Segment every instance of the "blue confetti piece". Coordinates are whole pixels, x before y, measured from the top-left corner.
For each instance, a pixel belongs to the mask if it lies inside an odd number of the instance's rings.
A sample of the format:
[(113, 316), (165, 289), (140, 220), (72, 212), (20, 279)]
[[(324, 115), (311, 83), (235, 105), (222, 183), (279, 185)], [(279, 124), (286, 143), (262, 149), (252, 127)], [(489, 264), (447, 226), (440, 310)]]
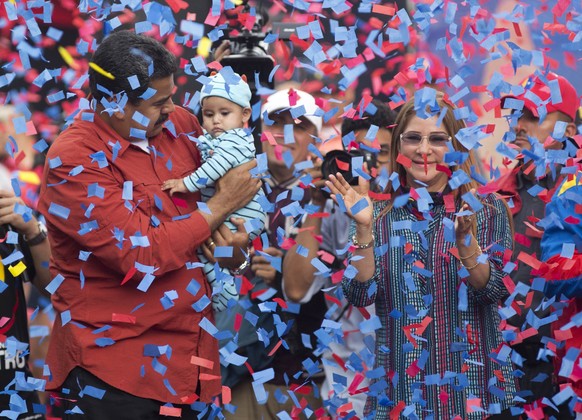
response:
[(136, 110), (131, 119), (143, 127), (147, 128), (150, 122), (150, 119)]
[(93, 197), (97, 197), (103, 199), (104, 197), (105, 190), (104, 188), (99, 186), (98, 183), (93, 183), (88, 186), (88, 198)]
[(65, 279), (61, 274), (57, 274), (45, 288), (51, 295), (57, 290)]
[(205, 331), (212, 336), (213, 336), (218, 333), (218, 329), (214, 326), (214, 324), (205, 317), (204, 317), (200, 323), (199, 324), (200, 328), (201, 328)]
[(150, 99), (150, 98), (156, 94), (157, 90), (150, 87), (148, 87), (148, 88), (140, 97), (141, 99), (146, 100)]
[(81, 165), (79, 165), (71, 170), (68, 175), (71, 176), (75, 176), (81, 173), (84, 169), (85, 168)]
[(361, 198), (360, 200), (353, 205), (350, 209), (350, 210), (353, 216), (357, 214), (361, 211), (369, 207), (369, 203), (368, 202), (365, 198)]
[(88, 385), (84, 387), (79, 395), (81, 397), (83, 397), (83, 395), (87, 395), (97, 399), (101, 400), (105, 394), (106, 390), (98, 388)]
[(24, 116), (19, 116), (12, 119), (13, 125), (15, 130), (15, 134), (25, 134), (27, 130), (26, 127), (26, 120)]
[(38, 153), (42, 153), (46, 150), (47, 150), (49, 146), (45, 139), (40, 139), (40, 140), (36, 142), (33, 146), (33, 147)]
[(180, 30), (183, 32), (192, 36), (193, 40), (201, 40), (205, 33), (203, 24), (183, 19), (180, 23)]
[(206, 204), (207, 203), (201, 202), (197, 202), (198, 209), (204, 213), (208, 214), (212, 214), (211, 210), (209, 208)]
[(468, 291), (466, 283), (462, 282), (461, 283), (458, 292), (458, 300), (459, 298), (458, 309), (460, 311), (467, 311), (468, 309)]
[(142, 34), (151, 31), (153, 28), (153, 24), (150, 22), (146, 20), (147, 21), (141, 21), (136, 23), (135, 26), (135, 32), (138, 34)]
[(133, 181), (126, 181), (123, 183), (123, 187), (122, 198), (124, 200), (133, 200)]
[(161, 211), (163, 211), (163, 203), (161, 199), (155, 194), (154, 195), (154, 203), (157, 209)]
[(91, 159), (91, 163), (97, 163), (100, 169), (102, 169), (108, 166), (108, 164), (106, 156), (104, 152), (103, 151), (99, 151), (89, 155)]
[(71, 321), (71, 317), (70, 310), (66, 310), (61, 313), (61, 321), (63, 326), (70, 322)]
[(20, 184), (18, 178), (14, 177), (16, 178), (11, 178), (11, 185), (13, 190), (16, 197), (21, 197), (21, 191)]
[(159, 362), (157, 358), (154, 358), (152, 361), (152, 368), (158, 373), (163, 376), (166, 372), (167, 371), (167, 367), (163, 364), (160, 362)]
[(127, 78), (133, 91), (134, 90), (140, 87), (139, 79), (138, 79), (137, 75), (133, 75)]
[(18, 233), (14, 231), (8, 231), (6, 239), (6, 243), (11, 244), (17, 244), (18, 242)]
[(92, 334), (96, 335), (108, 330), (112, 328), (111, 327), (110, 325), (106, 325), (102, 327), (93, 331), (92, 330)]
[(473, 212), (477, 213), (478, 212), (483, 208), (483, 204), (472, 194), (468, 192), (462, 195), (462, 199), (469, 205)]
[(176, 396), (177, 394), (178, 393), (174, 390), (169, 381), (167, 378), (163, 380), (163, 382), (165, 386), (172, 395)]
[(198, 301), (191, 305), (193, 309), (197, 312), (201, 312), (205, 309), (211, 304), (211, 300), (204, 294)]
[(134, 127), (131, 127), (130, 130), (130, 137), (136, 139), (145, 140), (146, 138), (146, 131), (142, 129), (138, 129)]
[(143, 303), (138, 305), (130, 311), (130, 314), (132, 314), (145, 305), (145, 303)]
[(201, 287), (200, 283), (197, 280), (193, 279), (192, 279), (188, 285), (186, 289), (186, 291), (187, 291), (194, 296), (196, 296), (198, 293)]
[(153, 282), (155, 278), (155, 276), (150, 273), (146, 273), (141, 281), (138, 286), (137, 289), (143, 292), (146, 292), (149, 288)]

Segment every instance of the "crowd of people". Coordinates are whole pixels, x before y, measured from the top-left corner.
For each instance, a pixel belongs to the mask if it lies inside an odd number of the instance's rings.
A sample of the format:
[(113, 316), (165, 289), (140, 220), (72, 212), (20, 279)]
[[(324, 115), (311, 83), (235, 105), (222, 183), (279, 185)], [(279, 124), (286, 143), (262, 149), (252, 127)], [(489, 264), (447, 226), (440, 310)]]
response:
[[(88, 76), (90, 95), (47, 150), (43, 172), (36, 177), (37, 192), (12, 168), (1, 166), (0, 217), (0, 417), (19, 419), (157, 419), (388, 418), (439, 419), (582, 418), (582, 351), (579, 301), (582, 297), (582, 233), (579, 220), (582, 185), (577, 127), (581, 97), (567, 78), (540, 68), (499, 101), (508, 114), (507, 144), (518, 166), (489, 182), (474, 148), (475, 134), (449, 96), (427, 80), (395, 107), (366, 95), (344, 109), (340, 130), (341, 151), (320, 148), (326, 114), (317, 98), (297, 86), (278, 87), (263, 97), (260, 109), (253, 106), (249, 81), (226, 65), (200, 78), (199, 117), (173, 101), (178, 60), (160, 41), (131, 31), (118, 29), (107, 35), (94, 51)], [(55, 311), (47, 357), (33, 374), (28, 322), (39, 316), (25, 309), (29, 293), (49, 299)], [(256, 112), (262, 124), (260, 145), (254, 141), (251, 123)], [(0, 150), (16, 150), (11, 136)]]

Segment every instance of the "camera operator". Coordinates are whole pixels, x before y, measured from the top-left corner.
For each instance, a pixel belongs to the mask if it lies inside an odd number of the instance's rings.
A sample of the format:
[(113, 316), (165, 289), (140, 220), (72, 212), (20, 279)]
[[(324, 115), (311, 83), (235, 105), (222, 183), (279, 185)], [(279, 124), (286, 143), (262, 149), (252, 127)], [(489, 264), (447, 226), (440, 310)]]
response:
[[(337, 250), (346, 249), (349, 240), (348, 235), (350, 220), (346, 214), (334, 208), (333, 200), (326, 198), (320, 189), (314, 187), (311, 192), (311, 203), (318, 207), (317, 213), (329, 214), (328, 217), (308, 216), (304, 219), (300, 233), (295, 238), (296, 244), (286, 254), (283, 265), (283, 290), (289, 299), (303, 304), (310, 301), (319, 290), (333, 287), (332, 279), (318, 274), (312, 260), (317, 259), (321, 250), (335, 258), (330, 268), (334, 272), (344, 269), (346, 254), (338, 255)], [(335, 361), (332, 354), (339, 356), (343, 361), (352, 363), (351, 354), (359, 355), (362, 350), (372, 358), (374, 353), (373, 340), (366, 339), (359, 326), (364, 319), (361, 313), (343, 298), (341, 286), (327, 293), (332, 294), (342, 302), (341, 308), (326, 298), (327, 307), (335, 306), (335, 310), (330, 319), (341, 323), (343, 342), (333, 342), (334, 333), (330, 334), (332, 342), (323, 355), (324, 361), (323, 366), (326, 378), (321, 390), (322, 396), (331, 415), (342, 417), (351, 413), (340, 413), (336, 409), (351, 401), (353, 409), (358, 417), (362, 418), (367, 393), (350, 395), (348, 389), (358, 374), (361, 380), (364, 373), (361, 364), (345, 371)], [(341, 172), (348, 178), (352, 179), (351, 168), (346, 170), (334, 160), (341, 159), (344, 163), (351, 158), (361, 157), (370, 165), (369, 169), (374, 177), (381, 171), (382, 178), (388, 179), (391, 129), (395, 119), (395, 112), (379, 101), (373, 101), (366, 107), (362, 106), (366, 112), (356, 114), (353, 119), (345, 118), (342, 124), (341, 131), (344, 141), (352, 139), (348, 146), (360, 146), (348, 152), (344, 151), (332, 151), (327, 154), (322, 165), (322, 170), (327, 176), (331, 173)], [(343, 385), (333, 378), (347, 377), (347, 386)], [(299, 246), (308, 250), (307, 255), (298, 253)], [(358, 390), (367, 386), (367, 379), (357, 386)], [(374, 309), (373, 305), (365, 309), (373, 313)], [(321, 187), (324, 180), (320, 180), (315, 186)], [(367, 366), (373, 366), (368, 360), (363, 360)], [(321, 236), (322, 244), (317, 240)]]

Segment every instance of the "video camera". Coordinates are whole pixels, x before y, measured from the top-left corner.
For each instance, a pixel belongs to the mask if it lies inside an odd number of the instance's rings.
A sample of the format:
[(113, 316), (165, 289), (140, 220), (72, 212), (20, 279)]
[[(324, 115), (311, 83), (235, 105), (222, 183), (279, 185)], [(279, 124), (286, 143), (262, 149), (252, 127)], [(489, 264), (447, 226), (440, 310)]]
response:
[[(231, 23), (236, 21), (239, 15), (231, 15), (229, 21), (229, 27), (225, 30), (226, 36), (224, 39), (229, 40), (231, 49), (230, 54), (224, 57), (221, 61), (222, 66), (231, 66), (235, 72), (241, 75), (245, 74), (252, 91), (256, 91), (255, 80), (255, 73), (259, 73), (259, 81), (261, 85), (273, 89), (274, 85), (273, 80), (269, 81), (269, 77), (274, 67), (274, 59), (267, 51), (267, 46), (264, 42), (265, 39), (271, 32), (264, 32), (264, 27), (268, 21), (268, 13), (257, 11), (255, 23), (250, 31), (246, 27), (238, 28)], [(278, 39), (289, 40), (291, 36), (299, 25), (294, 23), (277, 23), (272, 24), (273, 29), (272, 33), (278, 34)], [(251, 8), (247, 0), (242, 2), (242, 8), (238, 9), (241, 14), (250, 14)], [(237, 34), (233, 34), (236, 30)]]
[[(252, 93), (251, 105), (256, 103), (259, 98), (257, 93), (258, 87), (255, 82), (255, 74), (258, 74), (258, 80), (261, 86), (274, 89), (274, 78), (269, 79), (274, 67), (274, 58), (267, 51), (267, 45), (264, 41), (269, 32), (264, 32), (264, 27), (268, 21), (268, 13), (257, 11), (255, 23), (250, 31), (245, 27), (240, 28), (236, 24), (239, 15), (231, 12), (228, 17), (229, 22), (228, 28), (224, 30), (226, 35), (222, 40), (230, 40), (230, 54), (224, 56), (220, 62), (224, 67), (229, 66), (240, 75), (245, 75)], [(300, 24), (290, 23), (273, 23), (273, 32), (279, 35), (278, 39), (288, 40)], [(261, 126), (261, 121), (259, 117), (250, 121), (249, 126), (252, 130), (257, 154), (261, 153), (262, 145), (260, 140)], [(244, 0), (241, 6), (232, 10), (241, 14), (251, 14), (251, 9), (248, 0)]]

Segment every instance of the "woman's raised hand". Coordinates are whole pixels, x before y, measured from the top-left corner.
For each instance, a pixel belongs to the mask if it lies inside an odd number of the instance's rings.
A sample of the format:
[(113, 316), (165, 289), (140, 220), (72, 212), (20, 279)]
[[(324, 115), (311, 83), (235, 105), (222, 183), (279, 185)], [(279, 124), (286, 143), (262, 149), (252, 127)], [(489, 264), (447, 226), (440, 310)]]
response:
[(330, 175), (329, 180), (325, 183), (332, 193), (331, 197), (335, 202), (339, 204), (339, 197), (344, 202), (347, 211), (347, 215), (353, 219), (358, 224), (366, 226), (371, 226), (373, 221), (373, 208), (372, 203), (368, 195), (369, 189), (369, 182), (361, 177), (359, 177), (359, 185), (355, 190), (343, 177), (339, 172), (335, 175)]

